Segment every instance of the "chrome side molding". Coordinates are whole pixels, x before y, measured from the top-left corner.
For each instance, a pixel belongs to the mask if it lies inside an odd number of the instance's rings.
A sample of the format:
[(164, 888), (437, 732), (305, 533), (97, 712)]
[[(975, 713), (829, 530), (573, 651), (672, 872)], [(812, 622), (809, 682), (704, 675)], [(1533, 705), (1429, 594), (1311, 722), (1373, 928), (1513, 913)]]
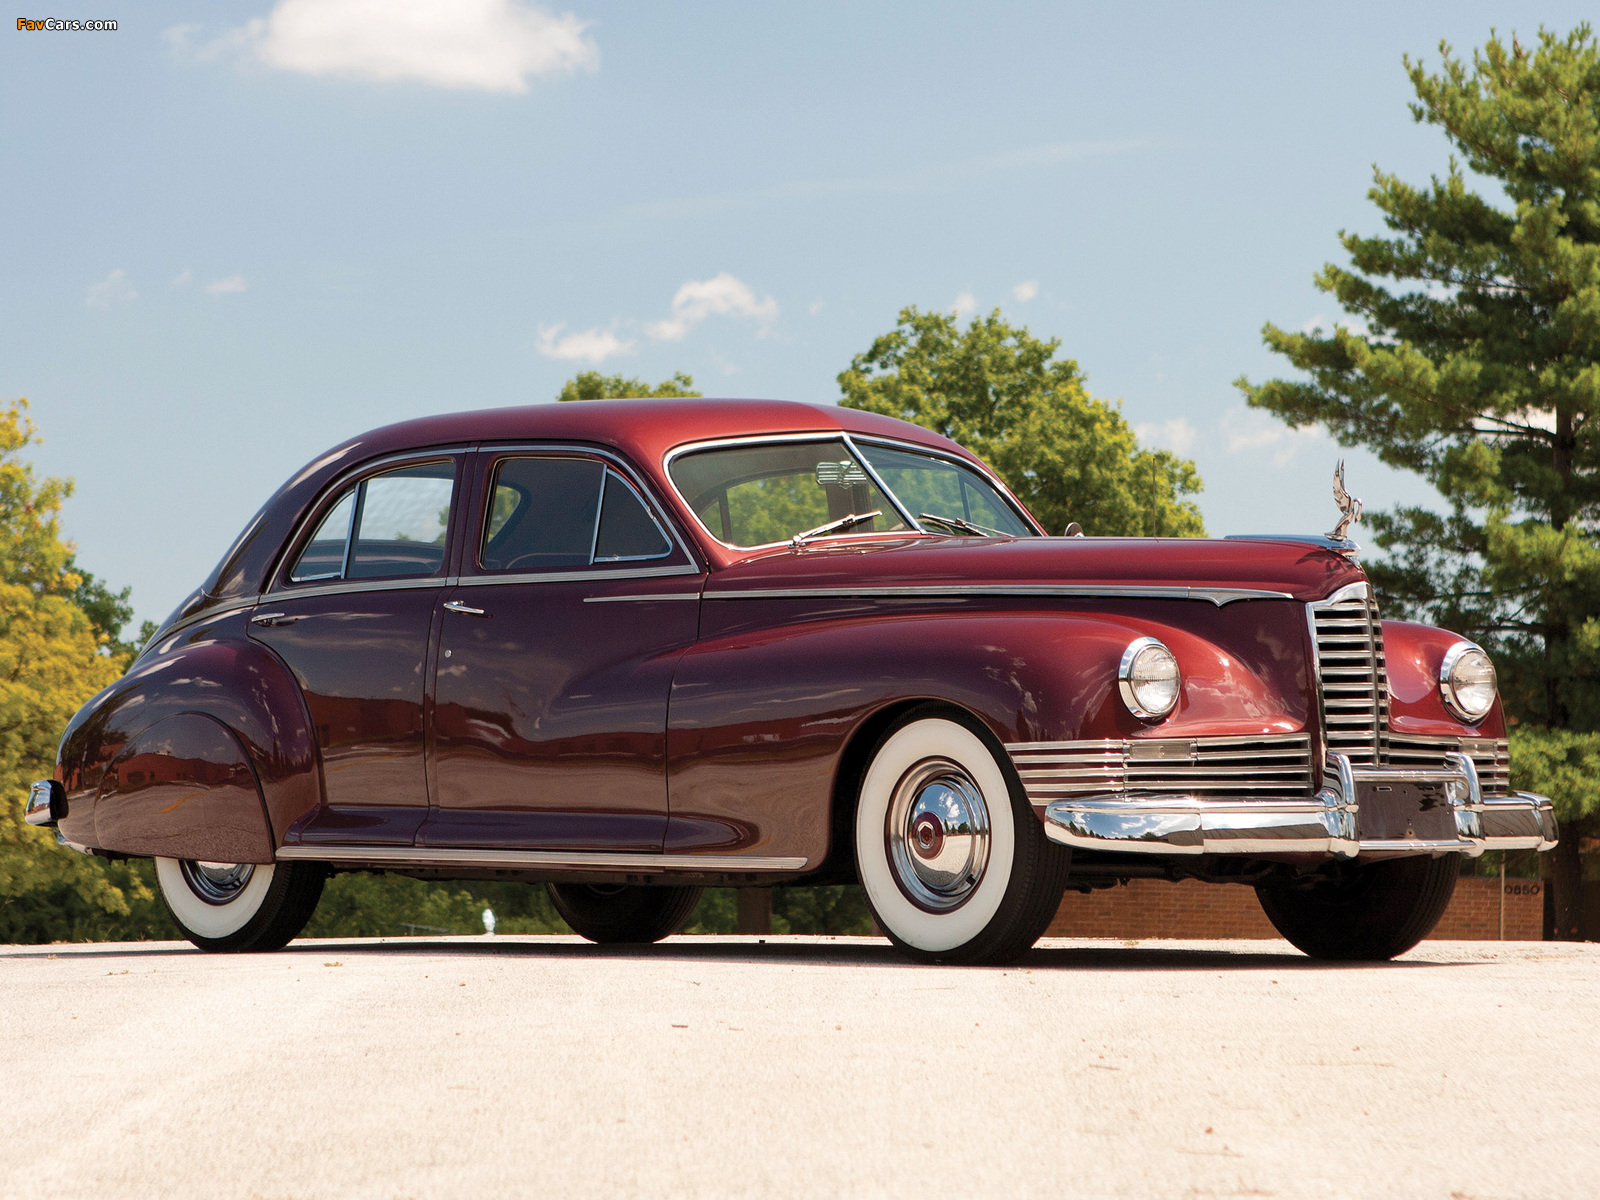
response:
[(517, 850), (395, 846), (297, 845), (280, 847), (275, 857), (288, 861), (316, 861), (381, 866), (453, 866), (514, 869), (528, 868), (613, 870), (631, 873), (655, 873), (673, 870), (719, 874), (790, 872), (804, 869), (809, 860), (804, 857), (743, 856), (732, 854), (679, 854)]
[(1209, 601), (1218, 607), (1241, 600), (1272, 599), (1294, 599), (1290, 593), (1263, 589), (1145, 585), (1059, 585), (953, 584), (840, 587), (796, 587), (733, 589), (704, 592), (707, 601), (777, 599), (961, 599), (995, 597), (1050, 597), (1084, 599), (1148, 599)]

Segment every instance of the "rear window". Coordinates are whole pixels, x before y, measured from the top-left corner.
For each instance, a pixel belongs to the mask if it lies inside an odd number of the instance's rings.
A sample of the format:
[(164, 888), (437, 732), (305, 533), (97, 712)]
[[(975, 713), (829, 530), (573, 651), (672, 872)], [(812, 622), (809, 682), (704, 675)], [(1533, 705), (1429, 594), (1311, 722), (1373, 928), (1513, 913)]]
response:
[(359, 580), (435, 575), (442, 570), (454, 488), (455, 464), (452, 459), (402, 467), (364, 479), (343, 492), (327, 511), (287, 574), (290, 584), (344, 579)]

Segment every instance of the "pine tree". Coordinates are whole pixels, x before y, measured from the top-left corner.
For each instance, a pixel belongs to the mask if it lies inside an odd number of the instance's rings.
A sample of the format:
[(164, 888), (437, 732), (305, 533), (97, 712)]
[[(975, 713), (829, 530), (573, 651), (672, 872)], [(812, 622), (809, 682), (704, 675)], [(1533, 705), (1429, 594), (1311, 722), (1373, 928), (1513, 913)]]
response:
[(1389, 231), (1385, 236), (1340, 235), (1351, 264), (1326, 266), (1315, 280), (1351, 317), (1329, 333), (1293, 333), (1267, 324), (1265, 342), (1310, 378), (1240, 385), (1250, 402), (1299, 427), (1321, 422), (1345, 445), (1365, 445), (1390, 464), (1417, 472), (1438, 489), (1449, 511), (1403, 508), (1374, 517), (1375, 541), (1390, 554), (1369, 569), (1390, 612), (1420, 616), (1479, 639), (1496, 655), (1513, 733), (1513, 780), (1555, 796), (1564, 834), (1555, 862), (1559, 936), (1581, 936), (1579, 842), (1593, 833), (1600, 794), (1600, 462), (1595, 423), (1600, 414), (1600, 48), (1586, 23), (1564, 37), (1541, 30), (1535, 46), (1493, 36), (1467, 63), (1442, 43), (1440, 71), (1404, 60), (1416, 95), (1412, 116), (1443, 131), (1455, 151), (1446, 175), (1419, 188), (1377, 169), (1370, 195)]

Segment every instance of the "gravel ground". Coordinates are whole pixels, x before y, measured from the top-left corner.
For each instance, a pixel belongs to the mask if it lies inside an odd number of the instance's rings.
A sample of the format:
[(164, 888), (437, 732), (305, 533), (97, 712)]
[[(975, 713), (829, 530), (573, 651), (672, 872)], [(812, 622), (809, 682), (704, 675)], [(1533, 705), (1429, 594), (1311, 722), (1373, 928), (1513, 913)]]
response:
[(0, 1051), (0, 1196), (245, 1198), (582, 1196), (849, 1197), (954, 1195), (1084, 1197), (1592, 1197), (1600, 1192), (1600, 945), (1430, 942), (1392, 965), (1315, 965), (1281, 942), (1047, 941), (1014, 968), (932, 968), (907, 965), (878, 940), (842, 938), (678, 938), (647, 949), (605, 950), (560, 936), (298, 942), (272, 955), (209, 956), (175, 943), (0, 948), (0, 999), (12, 1025)]

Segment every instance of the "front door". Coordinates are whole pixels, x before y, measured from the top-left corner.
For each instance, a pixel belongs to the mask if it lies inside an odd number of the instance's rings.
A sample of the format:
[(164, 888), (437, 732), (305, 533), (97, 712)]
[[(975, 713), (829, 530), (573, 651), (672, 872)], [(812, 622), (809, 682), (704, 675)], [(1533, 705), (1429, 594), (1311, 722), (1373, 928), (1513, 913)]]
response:
[(433, 814), (417, 840), (425, 846), (653, 852), (661, 850), (667, 819), (665, 740), (668, 697), (677, 660), (696, 635), (702, 573), (670, 531), (671, 525), (620, 465), (581, 451), (550, 449), (479, 453), (473, 471), (480, 481), (458, 581), (442, 605), (433, 715)]
[(311, 532), (251, 617), (251, 635), (284, 659), (300, 684), (314, 727), (322, 762), (323, 805), (289, 836), (302, 844), (374, 843), (410, 845), (428, 812), (424, 749), (425, 680), (431, 631), (444, 590), (448, 560), (447, 533), (461, 454), (386, 466), (335, 491), (311, 523)]

